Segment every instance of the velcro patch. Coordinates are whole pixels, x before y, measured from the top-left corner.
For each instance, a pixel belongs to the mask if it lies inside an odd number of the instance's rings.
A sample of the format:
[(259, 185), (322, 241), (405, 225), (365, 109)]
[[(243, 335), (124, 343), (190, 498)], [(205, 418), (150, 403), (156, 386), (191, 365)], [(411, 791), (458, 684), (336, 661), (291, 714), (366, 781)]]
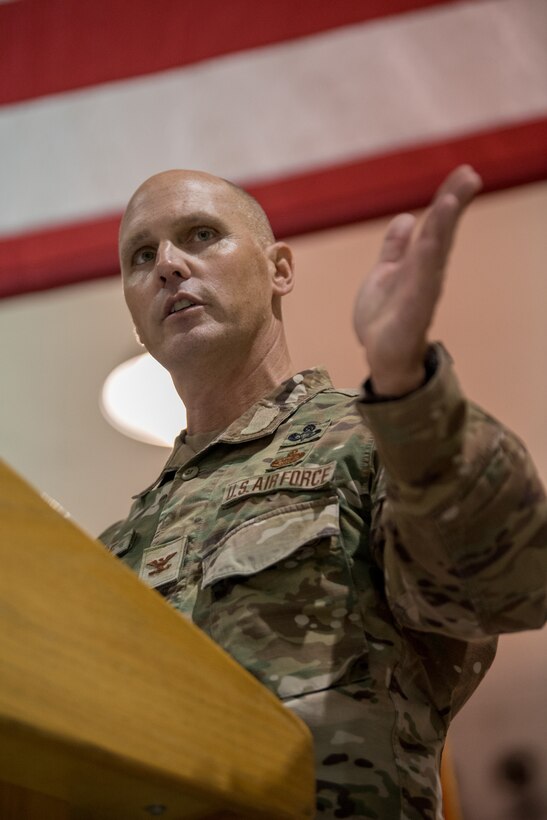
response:
[(274, 459), (272, 459), (268, 467), (268, 471), (281, 469), (293, 466), (301, 462), (312, 448), (308, 447), (306, 448), (292, 448), (288, 450), (280, 450)]
[(303, 468), (295, 468), (262, 474), (243, 479), (228, 485), (224, 492), (222, 504), (227, 504), (250, 495), (262, 494), (280, 490), (318, 489), (328, 484), (334, 475), (336, 462), (331, 462), (325, 465)]
[(179, 538), (167, 544), (157, 547), (150, 547), (144, 550), (139, 574), (139, 578), (149, 586), (155, 588), (174, 581), (178, 579), (180, 569), (184, 552), (185, 538)]
[(317, 440), (322, 437), (332, 422), (328, 419), (321, 423), (309, 422), (304, 424), (292, 425), (289, 433), (279, 447), (283, 448), (292, 447), (305, 444)]

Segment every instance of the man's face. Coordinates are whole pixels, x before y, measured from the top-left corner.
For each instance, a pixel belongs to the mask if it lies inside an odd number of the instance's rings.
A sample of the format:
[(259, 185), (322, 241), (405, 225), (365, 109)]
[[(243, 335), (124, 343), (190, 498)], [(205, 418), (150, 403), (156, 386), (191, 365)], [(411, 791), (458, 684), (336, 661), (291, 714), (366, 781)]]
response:
[(266, 252), (255, 235), (236, 191), (215, 177), (187, 172), (166, 172), (147, 181), (133, 197), (125, 213), (120, 234), (120, 255), (125, 298), (141, 341), (155, 358), (171, 370), (184, 364), (185, 356), (246, 356), (261, 333), (265, 331), (272, 316), (271, 263)]

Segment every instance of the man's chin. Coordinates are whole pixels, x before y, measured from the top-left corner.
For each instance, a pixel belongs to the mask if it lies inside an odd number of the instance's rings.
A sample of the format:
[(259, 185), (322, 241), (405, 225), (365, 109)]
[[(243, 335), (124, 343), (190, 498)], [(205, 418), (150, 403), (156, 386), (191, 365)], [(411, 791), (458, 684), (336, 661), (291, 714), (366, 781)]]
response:
[(194, 367), (198, 360), (206, 362), (224, 355), (229, 345), (226, 338), (208, 328), (194, 328), (190, 331), (183, 334), (179, 334), (160, 347), (149, 349), (150, 354), (164, 367), (169, 371), (179, 370), (185, 361), (191, 360)]

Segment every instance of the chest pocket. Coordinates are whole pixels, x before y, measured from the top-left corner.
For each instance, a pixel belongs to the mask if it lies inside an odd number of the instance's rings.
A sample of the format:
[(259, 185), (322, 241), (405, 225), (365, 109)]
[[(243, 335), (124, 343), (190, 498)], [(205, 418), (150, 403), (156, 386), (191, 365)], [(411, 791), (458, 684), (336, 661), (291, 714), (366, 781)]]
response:
[(326, 503), (321, 500), (296, 503), (265, 514), (242, 524), (222, 540), (212, 555), (203, 561), (203, 588), (213, 585), (217, 581), (234, 576), (249, 576), (287, 559), (304, 545), (312, 542), (337, 536), (339, 532), (339, 513), (337, 500), (335, 498)]
[(194, 618), (224, 649), (282, 698), (323, 689), (342, 679), (357, 660), (366, 653), (362, 619), (353, 585), (351, 569), (340, 538), (338, 498), (334, 495), (291, 503), (257, 516), (229, 531), (203, 561), (202, 581)]

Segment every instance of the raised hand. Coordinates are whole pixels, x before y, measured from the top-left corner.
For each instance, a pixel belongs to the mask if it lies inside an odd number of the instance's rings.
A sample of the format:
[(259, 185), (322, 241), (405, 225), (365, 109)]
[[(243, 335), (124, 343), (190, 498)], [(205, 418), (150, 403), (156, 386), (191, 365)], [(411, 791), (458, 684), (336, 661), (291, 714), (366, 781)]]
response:
[(410, 392), (422, 384), (425, 376), (423, 361), (428, 342), (427, 335), (442, 288), (449, 254), (461, 214), (481, 187), (481, 179), (470, 166), (460, 166), (449, 175), (439, 189), (416, 237), (412, 238), (416, 221), (411, 214), (401, 214), (394, 218), (388, 227), (378, 261), (359, 289), (354, 308), (354, 328), (365, 349), (374, 391), (380, 395), (397, 396)]

